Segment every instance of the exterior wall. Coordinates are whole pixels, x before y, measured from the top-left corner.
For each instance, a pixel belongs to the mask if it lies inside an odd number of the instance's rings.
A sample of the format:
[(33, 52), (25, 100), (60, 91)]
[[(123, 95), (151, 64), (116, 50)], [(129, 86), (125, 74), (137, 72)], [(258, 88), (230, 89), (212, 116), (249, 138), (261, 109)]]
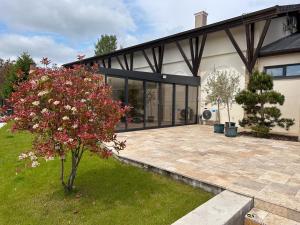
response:
[[(300, 119), (300, 89), (299, 91), (300, 83), (300, 78), (296, 78), (282, 79), (274, 79), (274, 89), (282, 93), (285, 97), (285, 101), (284, 105), (280, 107), (283, 117), (290, 118), (294, 118), (296, 123), (287, 133), (294, 135), (299, 135)], [(282, 65), (287, 64), (300, 63), (300, 53), (291, 54), (275, 56), (260, 58), (258, 63), (258, 67), (260, 71), (264, 71), (263, 70), (265, 66)], [(274, 128), (273, 130), (277, 132), (286, 132), (283, 128)]]
[[(245, 66), (236, 51), (231, 42), (224, 31), (217, 32), (208, 34), (199, 71), (198, 73), (201, 78), (201, 87), (199, 93), (199, 114), (201, 114), (205, 108), (214, 109), (217, 107), (206, 103), (206, 95), (203, 90), (208, 75), (215, 70), (232, 70), (240, 75), (240, 89), (244, 89), (248, 80)], [(281, 80), (275, 81), (275, 87), (285, 95), (287, 99), (285, 105), (282, 109), (284, 116), (289, 117), (298, 118), (297, 122), (299, 125), (299, 102), (296, 95), (296, 87), (300, 85), (300, 80)], [(165, 48), (162, 73), (181, 75), (192, 76), (190, 71), (174, 42), (166, 45)], [(272, 20), (271, 24), (263, 45), (269, 44), (290, 34), (283, 29), (287, 17), (280, 17)], [(299, 55), (294, 56), (274, 57), (260, 59), (255, 68), (262, 70), (264, 66), (296, 62), (299, 62)], [(246, 42), (245, 26), (233, 28), (230, 30), (245, 56), (247, 47)], [(152, 72), (146, 60), (141, 52), (136, 52), (134, 56), (134, 71)], [(244, 115), (242, 108), (238, 104), (233, 104), (231, 111), (231, 121), (238, 122)], [(255, 24), (255, 42), (254, 46), (257, 46), (260, 35), (266, 22), (262, 21)], [(187, 40), (179, 42), (191, 63), (189, 42)], [(221, 122), (228, 121), (227, 112), (224, 108), (221, 111)], [(121, 69), (117, 60), (113, 57), (112, 62), (112, 68)], [(146, 53), (154, 66), (151, 50), (146, 50)], [(297, 114), (292, 107), (297, 99), (298, 105)], [(291, 129), (290, 133), (296, 133), (296, 126)], [(119, 57), (123, 64), (125, 66), (124, 59)], [(211, 119), (215, 120), (215, 116)]]

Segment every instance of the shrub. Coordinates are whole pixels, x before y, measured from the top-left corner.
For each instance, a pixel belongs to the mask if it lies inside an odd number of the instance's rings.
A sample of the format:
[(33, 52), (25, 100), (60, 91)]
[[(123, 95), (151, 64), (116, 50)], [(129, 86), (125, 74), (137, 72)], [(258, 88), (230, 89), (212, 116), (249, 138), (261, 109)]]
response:
[[(10, 118), (15, 120), (12, 130), (26, 130), (35, 134), (35, 137), (33, 146), (34, 152), (29, 154), (23, 154), (19, 158), (33, 158), (32, 167), (38, 166), (35, 155), (49, 159), (56, 156), (61, 158), (61, 181), (66, 190), (70, 191), (72, 190), (78, 166), (84, 152), (89, 151), (105, 158), (109, 157), (113, 154), (112, 149), (121, 150), (125, 147), (125, 143), (117, 140), (115, 133), (115, 127), (121, 118), (128, 111), (128, 107), (122, 107), (120, 102), (112, 100), (111, 95), (111, 89), (102, 82), (102, 78), (98, 75), (90, 71), (86, 71), (81, 67), (77, 67), (73, 69), (38, 69), (30, 75), (28, 80), (21, 83), (8, 101), (14, 106), (15, 114)], [(69, 152), (71, 154), (72, 166), (67, 182), (64, 179), (64, 163)], [(109, 147), (107, 143), (112, 143)]]
[(287, 131), (294, 123), (294, 119), (281, 118), (281, 111), (275, 105), (283, 105), (285, 100), (285, 96), (278, 92), (273, 90), (273, 79), (270, 75), (256, 71), (252, 75), (248, 85), (248, 89), (240, 92), (236, 97), (236, 102), (241, 105), (242, 105), (246, 113), (246, 117), (240, 122), (240, 126), (245, 127), (250, 127), (254, 133), (258, 136), (267, 136), (273, 127), (278, 126), (285, 128)]

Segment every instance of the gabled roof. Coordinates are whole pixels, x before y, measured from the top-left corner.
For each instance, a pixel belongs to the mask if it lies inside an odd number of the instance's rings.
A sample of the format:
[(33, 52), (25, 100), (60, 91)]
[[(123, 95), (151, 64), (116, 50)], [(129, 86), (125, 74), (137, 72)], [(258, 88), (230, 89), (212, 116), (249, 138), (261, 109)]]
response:
[(259, 21), (278, 17), (290, 13), (295, 12), (299, 13), (300, 9), (300, 4), (296, 4), (292, 5), (284, 5), (280, 6), (278, 5), (268, 8), (250, 13), (244, 14), (240, 16), (218, 22), (201, 27), (182, 32), (154, 40), (133, 46), (122, 49), (106, 54), (98, 56), (94, 56), (89, 58), (86, 58), (80, 61), (76, 61), (62, 65), (65, 66), (70, 66), (74, 64), (82, 63), (86, 63), (117, 56), (118, 55), (126, 54), (139, 51), (145, 49), (156, 47), (173, 42), (182, 40), (193, 37), (199, 36), (205, 33), (206, 34), (219, 31), (228, 28), (230, 28)]
[(282, 54), (297, 52), (300, 52), (300, 33), (296, 33), (278, 40), (270, 44), (263, 47), (260, 52), (260, 56), (268, 56)]

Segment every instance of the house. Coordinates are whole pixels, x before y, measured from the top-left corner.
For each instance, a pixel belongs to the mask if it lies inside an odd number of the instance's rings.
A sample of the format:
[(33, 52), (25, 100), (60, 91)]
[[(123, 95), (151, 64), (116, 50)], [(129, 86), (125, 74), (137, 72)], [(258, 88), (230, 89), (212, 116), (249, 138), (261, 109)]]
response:
[[(119, 127), (120, 130), (130, 130), (191, 124), (198, 123), (205, 108), (215, 112), (215, 106), (207, 105), (205, 101), (205, 94), (203, 90), (208, 74), (215, 70), (231, 69), (240, 74), (240, 89), (245, 88), (250, 75), (255, 70), (266, 71), (274, 76), (274, 89), (279, 91), (285, 95), (287, 101), (281, 108), (284, 117), (295, 118), (296, 124), (290, 129), (289, 134), (298, 134), (299, 127), (300, 105), (300, 4), (293, 5), (275, 6), (215, 23), (207, 25), (207, 12), (202, 12), (195, 14), (195, 29), (190, 30), (119, 50), (111, 53), (65, 64), (66, 68), (78, 64), (83, 64), (87, 66), (97, 64), (101, 73), (105, 75), (106, 82), (112, 86), (114, 97), (134, 107), (130, 114), (131, 124), (123, 120)], [(231, 120), (236, 122), (243, 117), (244, 113), (240, 105), (232, 105)], [(224, 108), (221, 112), (223, 123), (227, 117)], [(275, 131), (286, 132), (280, 128), (276, 128)], [(214, 113), (211, 120), (215, 120)]]

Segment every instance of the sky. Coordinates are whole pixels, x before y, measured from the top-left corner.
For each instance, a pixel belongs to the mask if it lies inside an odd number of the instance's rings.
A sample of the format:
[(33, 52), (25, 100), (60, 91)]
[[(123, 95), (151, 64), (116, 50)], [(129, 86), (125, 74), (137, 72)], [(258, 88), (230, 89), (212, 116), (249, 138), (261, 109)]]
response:
[(297, 4), (300, 0), (228, 0), (224, 1), (206, 0), (113, 0), (0, 0), (0, 58), (9, 59), (13, 60), (23, 52), (28, 52), (33, 58), (38, 63), (42, 57), (48, 57), (54, 63), (59, 65), (76, 60), (77, 54), (83, 54), (89, 57), (94, 55), (94, 44), (102, 34), (113, 34), (117, 36), (119, 46), (126, 47), (190, 29), (194, 28), (194, 13), (204, 10), (208, 13), (208, 24), (258, 10), (276, 5)]

